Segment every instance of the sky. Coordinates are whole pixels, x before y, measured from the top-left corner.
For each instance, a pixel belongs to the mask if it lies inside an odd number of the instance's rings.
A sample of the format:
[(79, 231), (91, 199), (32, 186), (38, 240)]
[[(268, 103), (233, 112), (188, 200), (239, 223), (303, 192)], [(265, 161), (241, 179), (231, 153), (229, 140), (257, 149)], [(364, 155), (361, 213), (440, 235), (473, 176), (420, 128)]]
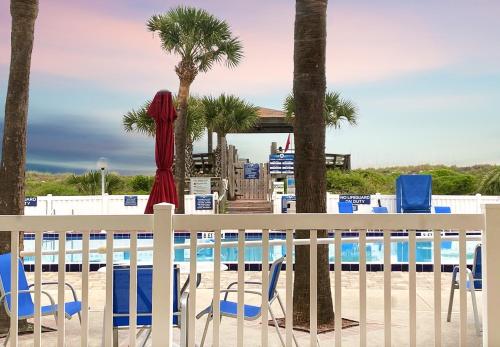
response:
[[(158, 36), (147, 31), (145, 24), (149, 17), (179, 5), (189, 5), (203, 8), (229, 23), (233, 32), (243, 42), (245, 58), (234, 70), (219, 66), (207, 73), (198, 75), (191, 88), (191, 94), (216, 96), (222, 93), (235, 94), (258, 106), (280, 109), (284, 98), (291, 91), (293, 82), (293, 45), (294, 1), (288, 0), (147, 1), (125, 0), (40, 0), (40, 9), (36, 24), (31, 74), (28, 137), (28, 169), (57, 172), (78, 172), (95, 169), (98, 157), (107, 157), (112, 171), (124, 173), (150, 173), (154, 171), (154, 140), (142, 135), (124, 133), (121, 121), (124, 113), (140, 106), (160, 89), (178, 90), (178, 79), (173, 69), (179, 58), (162, 51)], [(500, 164), (500, 48), (498, 44), (500, 1), (426, 0), (415, 2), (395, 0), (333, 0), (328, 5), (326, 72), (328, 89), (339, 92), (358, 106), (359, 126), (327, 131), (326, 148), (327, 153), (351, 153), (353, 168), (425, 164), (471, 165), (487, 163)], [(228, 142), (237, 146), (240, 156), (254, 162), (266, 162), (272, 140), (284, 146), (288, 134), (228, 135)], [(0, 108), (4, 109), (10, 57), (10, 17), (8, 0), (0, 0)], [(206, 152), (206, 137), (195, 143), (195, 152)]]

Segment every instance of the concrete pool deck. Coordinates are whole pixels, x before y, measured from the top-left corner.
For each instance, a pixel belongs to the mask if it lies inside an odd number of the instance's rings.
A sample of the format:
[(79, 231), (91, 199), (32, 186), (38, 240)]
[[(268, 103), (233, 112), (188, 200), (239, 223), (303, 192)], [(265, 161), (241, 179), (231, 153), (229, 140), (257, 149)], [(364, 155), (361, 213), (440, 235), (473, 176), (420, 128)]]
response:
[[(409, 346), (408, 335), (409, 309), (408, 286), (408, 272), (392, 272), (392, 346)], [(383, 272), (367, 272), (367, 320), (368, 346), (383, 346), (384, 331), (383, 318)], [(433, 309), (433, 273), (417, 273), (417, 346), (429, 346), (434, 344)], [(100, 346), (103, 328), (103, 312), (105, 301), (105, 273), (90, 272), (90, 346)], [(451, 273), (443, 273), (441, 290), (442, 298), (442, 306), (441, 310), (443, 346), (457, 346), (459, 334), (459, 301), (457, 295), (455, 299), (451, 323), (446, 322), (446, 314), (449, 296)], [(358, 272), (343, 271), (342, 276), (342, 317), (359, 320), (359, 291)], [(213, 278), (212, 274), (203, 274), (202, 282), (197, 291), (197, 312), (209, 305), (212, 298)], [(235, 347), (236, 335), (236, 319), (223, 319), (220, 329), (221, 337), (221, 346)], [(245, 323), (245, 346), (260, 346), (260, 320)], [(80, 346), (80, 325), (76, 317), (66, 322), (66, 346)], [(482, 346), (482, 338), (475, 334), (470, 296), (468, 296), (467, 346)], [(359, 327), (342, 330), (342, 346), (359, 346)], [(237, 279), (237, 272), (228, 271), (221, 274), (221, 289)], [(66, 280), (75, 286), (78, 292), (81, 290), (81, 273), (66, 273)], [(56, 345), (57, 334), (53, 332), (42, 334), (42, 344), (47, 346)], [(322, 346), (332, 346), (335, 332), (318, 335)], [(301, 332), (294, 332), (301, 346), (309, 346), (309, 334)], [(196, 322), (196, 342), (200, 342), (205, 322), (205, 317)], [(274, 327), (269, 327), (269, 346), (280, 346)], [(19, 336), (19, 346), (33, 346), (32, 335)], [(282, 272), (278, 285), (279, 294), (285, 299), (285, 272)], [(128, 346), (128, 332), (122, 331), (119, 335), (119, 346)], [(245, 280), (260, 280), (260, 272), (245, 272)], [(43, 281), (57, 281), (57, 273), (43, 272)], [(246, 295), (246, 303), (260, 303), (260, 296)], [(43, 325), (54, 327), (53, 317), (44, 317)], [(482, 312), (482, 293), (477, 291), (479, 314)], [(206, 346), (211, 346), (211, 330), (209, 330)], [(55, 294), (56, 286), (48, 286), (48, 291)], [(32, 284), (34, 274), (28, 272), (28, 280)], [(334, 272), (331, 276), (332, 289), (334, 287)], [(178, 330), (174, 329), (176, 339), (178, 339)], [(67, 291), (67, 301), (71, 296)], [(277, 306), (275, 312), (281, 312)]]

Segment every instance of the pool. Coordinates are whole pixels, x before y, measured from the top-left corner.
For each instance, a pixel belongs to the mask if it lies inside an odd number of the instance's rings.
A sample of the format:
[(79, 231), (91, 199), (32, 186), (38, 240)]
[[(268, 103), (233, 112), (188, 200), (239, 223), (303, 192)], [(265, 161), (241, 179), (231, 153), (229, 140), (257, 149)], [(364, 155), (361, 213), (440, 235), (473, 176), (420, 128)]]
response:
[[(442, 240), (441, 245), (441, 264), (458, 264), (458, 241)], [(391, 242), (391, 264), (403, 264), (408, 263), (408, 241), (403, 241)], [(423, 264), (433, 264), (433, 241), (421, 241), (416, 243), (416, 262)], [(366, 253), (367, 264), (382, 264), (384, 247), (382, 243), (369, 243), (370, 233), (367, 238)], [(359, 263), (359, 243), (343, 243), (342, 248), (342, 263)], [(262, 255), (262, 247), (247, 247), (245, 249), (245, 263), (261, 263)], [(77, 233), (67, 233), (66, 250), (82, 249), (82, 235)], [(221, 252), (221, 258), (224, 263), (237, 263), (237, 247), (222, 247)], [(46, 251), (58, 249), (58, 234), (44, 234), (42, 249)], [(272, 261), (286, 254), (286, 249), (284, 245), (269, 245), (269, 259)], [(91, 234), (90, 241), (90, 249), (106, 246), (105, 234)], [(213, 261), (213, 248), (199, 248), (197, 254), (198, 261)], [(115, 234), (114, 247), (127, 247), (130, 243), (129, 234)], [(114, 252), (114, 263), (125, 263), (129, 261), (131, 254), (127, 251)], [(143, 264), (152, 264), (152, 251), (140, 251), (138, 255), (138, 263)], [(175, 262), (189, 261), (189, 249), (175, 249)], [(152, 234), (138, 234), (138, 246), (153, 246)], [(468, 263), (472, 263), (474, 248), (480, 241), (468, 241), (466, 247), (467, 259)], [(82, 260), (81, 254), (66, 254), (66, 264), (81, 264)], [(34, 235), (25, 233), (24, 250), (34, 250)], [(101, 264), (105, 263), (105, 254), (90, 253), (90, 263)], [(184, 244), (189, 242), (189, 233), (180, 233), (175, 235), (175, 244)], [(44, 255), (42, 259), (43, 264), (57, 264), (58, 260), (57, 255)], [(286, 236), (284, 232), (270, 232), (270, 240), (284, 240)], [(237, 241), (237, 233), (225, 233), (222, 242)], [(262, 239), (260, 233), (246, 233), (246, 241)], [(202, 238), (204, 233), (199, 233), (198, 238), (198, 244), (214, 242), (212, 238)], [(329, 244), (330, 263), (334, 263), (334, 244)], [(33, 264), (34, 257), (26, 257), (25, 264)], [(380, 233), (373, 233), (372, 236), (380, 236)], [(397, 233), (399, 237), (401, 233)]]

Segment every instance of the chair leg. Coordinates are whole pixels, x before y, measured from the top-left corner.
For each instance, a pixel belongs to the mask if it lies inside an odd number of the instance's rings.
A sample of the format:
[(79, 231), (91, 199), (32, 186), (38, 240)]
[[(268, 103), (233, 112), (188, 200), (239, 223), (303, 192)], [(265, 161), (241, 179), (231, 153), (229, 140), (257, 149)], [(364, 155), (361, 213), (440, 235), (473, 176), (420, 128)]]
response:
[(118, 330), (117, 328), (113, 328), (113, 347), (118, 347), (119, 343), (118, 342)]
[[(280, 306), (284, 316), (285, 318), (286, 314), (285, 307), (281, 300), (281, 299), (278, 293), (277, 296), (278, 302)], [(292, 335), (295, 345), (298, 347), (299, 345), (294, 334), (292, 331)], [(319, 345), (319, 340), (318, 343)]]
[(151, 335), (152, 329), (150, 328), (149, 330), (148, 328), (148, 332), (141, 346), (141, 347), (145, 347), (146, 344)]
[(449, 301), (447, 317), (447, 322), (449, 322), (451, 321), (451, 317), (453, 302), (454, 297), (455, 285), (452, 280), (450, 293), (450, 297)]
[(212, 315), (213, 314), (209, 313), (207, 314), (207, 318), (205, 326), (204, 331), (200, 345), (200, 347), (203, 347), (204, 345), (205, 340), (208, 330), (209, 324), (212, 319)]
[(271, 317), (273, 320), (276, 331), (281, 343), (282, 347), (286, 347), (285, 342), (279, 330), (279, 329), (278, 323), (273, 312), (271, 308), (269, 306), (269, 310)]
[(473, 309), (475, 325), (476, 331), (476, 333), (479, 337), (481, 334), (481, 325), (479, 321), (479, 318), (477, 306), (475, 291), (473, 288), (470, 292), (471, 292), (471, 296)]
[(10, 327), (5, 338), (4, 342), (3, 346), (4, 344), (4, 347), (6, 347), (10, 337)]

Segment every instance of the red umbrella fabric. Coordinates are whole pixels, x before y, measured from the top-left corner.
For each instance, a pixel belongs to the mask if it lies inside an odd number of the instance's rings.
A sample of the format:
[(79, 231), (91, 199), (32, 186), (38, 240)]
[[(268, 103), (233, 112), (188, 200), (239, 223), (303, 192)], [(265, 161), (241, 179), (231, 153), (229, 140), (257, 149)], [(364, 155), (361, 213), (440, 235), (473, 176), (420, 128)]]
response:
[(144, 214), (153, 214), (153, 205), (158, 203), (165, 202), (177, 205), (178, 201), (175, 183), (172, 171), (172, 167), (174, 158), (174, 122), (177, 116), (173, 103), (171, 91), (158, 91), (147, 111), (148, 116), (152, 117), (155, 121), (156, 127), (156, 132), (155, 159), (157, 167), (155, 179)]

